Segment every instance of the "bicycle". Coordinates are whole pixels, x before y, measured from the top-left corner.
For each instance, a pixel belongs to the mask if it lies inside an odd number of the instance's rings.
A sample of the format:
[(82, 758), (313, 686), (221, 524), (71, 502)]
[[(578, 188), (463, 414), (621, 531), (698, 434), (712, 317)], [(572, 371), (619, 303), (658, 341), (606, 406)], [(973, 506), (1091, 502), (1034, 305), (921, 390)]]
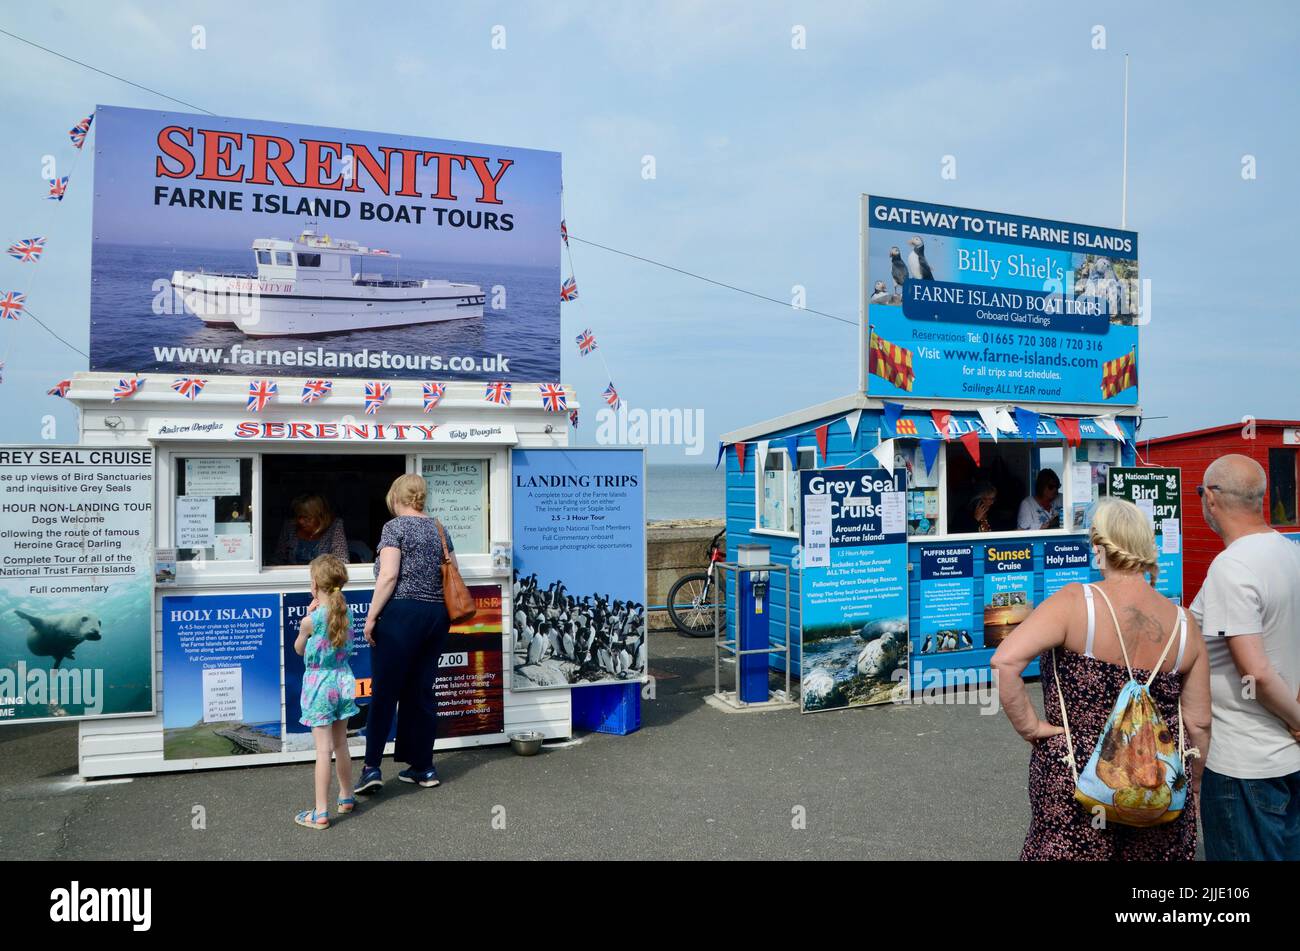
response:
[[(679, 633), (689, 637), (700, 638), (714, 636), (714, 603), (711, 599), (715, 592), (715, 564), (725, 561), (725, 549), (718, 544), (725, 534), (725, 528), (715, 535), (709, 545), (708, 566), (705, 571), (690, 573), (679, 578), (669, 591), (667, 607), (669, 615)], [(725, 597), (725, 583), (723, 587), (722, 597)]]

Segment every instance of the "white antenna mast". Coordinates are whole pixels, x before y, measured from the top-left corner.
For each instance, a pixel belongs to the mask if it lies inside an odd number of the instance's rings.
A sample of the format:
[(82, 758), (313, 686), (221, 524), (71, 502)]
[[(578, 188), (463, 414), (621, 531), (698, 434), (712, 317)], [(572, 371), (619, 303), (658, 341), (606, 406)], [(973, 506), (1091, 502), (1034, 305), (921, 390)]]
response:
[(1126, 228), (1127, 192), (1127, 154), (1128, 132), (1128, 103), (1129, 81), (1129, 57), (1127, 52), (1124, 57), (1124, 83), (1123, 116), (1122, 172), (1121, 228)]

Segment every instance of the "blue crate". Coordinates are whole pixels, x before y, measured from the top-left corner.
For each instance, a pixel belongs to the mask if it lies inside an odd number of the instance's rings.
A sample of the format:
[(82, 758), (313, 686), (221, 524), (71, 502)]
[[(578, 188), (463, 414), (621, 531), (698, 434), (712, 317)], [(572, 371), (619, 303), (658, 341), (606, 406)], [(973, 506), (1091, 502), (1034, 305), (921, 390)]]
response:
[(571, 704), (572, 724), (573, 728), (617, 735), (629, 735), (641, 727), (641, 683), (634, 682), (577, 688), (571, 690)]

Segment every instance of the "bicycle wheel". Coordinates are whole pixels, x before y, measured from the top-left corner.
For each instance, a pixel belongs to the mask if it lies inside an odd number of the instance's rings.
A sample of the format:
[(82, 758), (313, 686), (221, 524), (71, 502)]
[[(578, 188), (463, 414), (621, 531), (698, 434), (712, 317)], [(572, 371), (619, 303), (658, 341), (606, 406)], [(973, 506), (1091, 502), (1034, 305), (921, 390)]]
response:
[(709, 585), (709, 574), (702, 572), (682, 576), (670, 589), (667, 606), (670, 617), (679, 632), (690, 637), (711, 637), (714, 632), (714, 598), (718, 587)]

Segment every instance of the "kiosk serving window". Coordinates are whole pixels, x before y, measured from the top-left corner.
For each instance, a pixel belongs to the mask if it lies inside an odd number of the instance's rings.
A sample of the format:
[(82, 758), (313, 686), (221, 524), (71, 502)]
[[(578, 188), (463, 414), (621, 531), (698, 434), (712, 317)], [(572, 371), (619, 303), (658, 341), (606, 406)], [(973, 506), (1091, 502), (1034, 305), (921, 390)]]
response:
[(490, 517), (489, 502), (489, 460), (485, 458), (456, 458), (426, 457), (419, 460), (419, 473), (426, 483), (426, 513), (438, 518), (451, 536), (458, 554), (488, 554)]
[(760, 530), (797, 535), (800, 529), (799, 510), (799, 470), (815, 468), (815, 451), (812, 447), (798, 449), (798, 457), (793, 467), (785, 449), (770, 448), (763, 460), (760, 476), (756, 481), (758, 522), (755, 527)]
[(901, 439), (895, 441), (894, 472), (904, 471), (906, 475), (906, 511), (909, 536), (925, 536), (938, 534), (940, 519), (940, 463), (938, 459), (928, 472), (919, 440)]
[(1297, 524), (1297, 450), (1270, 448), (1268, 453), (1269, 516), (1271, 524), (1277, 526), (1293, 526)]
[(175, 461), (175, 495), (173, 513), (174, 539), (178, 560), (250, 561), (254, 558), (252, 509), (253, 459), (246, 457), (196, 456), (179, 456)]
[(981, 443), (979, 465), (965, 452), (948, 452), (945, 481), (947, 496), (947, 530), (949, 534), (980, 533), (1023, 533), (1028, 531), (1057, 530), (1067, 527), (1070, 518), (1065, 507), (1066, 476), (1064, 468), (1067, 455), (1064, 443), (1041, 441), (1035, 443), (1002, 439), (998, 443)]
[(260, 527), (264, 567), (304, 565), (319, 553), (334, 553), (350, 564), (371, 563), (383, 524), (390, 518), (385, 499), (392, 481), (406, 471), (406, 457), (395, 454), (308, 454), (264, 453), (261, 458), (262, 508)]

